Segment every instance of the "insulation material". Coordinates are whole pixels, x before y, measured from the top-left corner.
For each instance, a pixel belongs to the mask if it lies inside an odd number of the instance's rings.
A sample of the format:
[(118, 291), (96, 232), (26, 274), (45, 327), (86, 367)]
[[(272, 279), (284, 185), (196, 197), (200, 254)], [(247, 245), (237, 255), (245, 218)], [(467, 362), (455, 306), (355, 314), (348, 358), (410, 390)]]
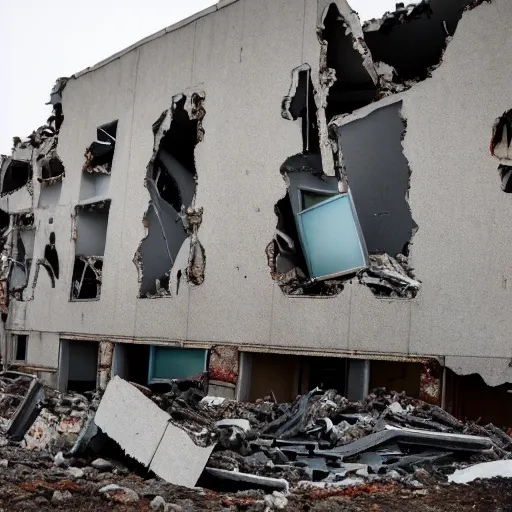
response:
[(237, 347), (231, 346), (215, 345), (217, 346), (212, 347), (210, 354), (209, 375), (210, 379), (227, 383), (236, 384), (237, 382), (239, 371), (239, 353)]

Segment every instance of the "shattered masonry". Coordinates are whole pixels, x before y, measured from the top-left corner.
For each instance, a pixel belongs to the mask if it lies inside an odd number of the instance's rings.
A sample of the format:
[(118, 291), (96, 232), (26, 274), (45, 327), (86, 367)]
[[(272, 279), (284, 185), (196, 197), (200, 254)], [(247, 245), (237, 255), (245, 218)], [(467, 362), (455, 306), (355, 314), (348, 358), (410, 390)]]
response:
[[(58, 134), (64, 119), (62, 107), (62, 94), (68, 79), (60, 77), (52, 90), (50, 100), (53, 110), (46, 123), (25, 139), (13, 137), (12, 157), (2, 156), (0, 160), (1, 173), (0, 218), (0, 226), (2, 253), (2, 268), (0, 277), (1, 305), (2, 315), (5, 321), (8, 311), (9, 295), (18, 301), (32, 300), (40, 266), (44, 266), (47, 270), (53, 287), (58, 275), (58, 257), (55, 247), (55, 234), (50, 235), (50, 243), (46, 246), (44, 255), (34, 261), (34, 243), (35, 239), (34, 210), (37, 206), (44, 208), (52, 207), (58, 200), (60, 193), (60, 186), (65, 175), (64, 165), (58, 154)], [(33, 175), (40, 184), (39, 205), (34, 204), (34, 192)], [(8, 205), (11, 196), (21, 197), (19, 209), (11, 210)], [(27, 290), (31, 268), (34, 263), (35, 267), (31, 290)], [(24, 189), (28, 193), (24, 196), (20, 196)]]
[[(143, 220), (146, 235), (136, 252), (133, 260), (138, 269), (140, 288), (140, 297), (154, 298), (172, 295), (170, 284), (171, 273), (179, 253), (185, 246), (189, 245), (188, 263), (185, 271), (189, 284), (200, 285), (204, 280), (204, 271), (206, 263), (205, 251), (198, 237), (198, 231), (202, 222), (203, 208), (194, 206), (198, 179), (194, 154), (196, 145), (204, 139), (203, 119), (206, 113), (204, 107), (205, 94), (201, 92), (194, 92), (190, 94), (180, 94), (173, 97), (171, 108), (163, 113), (153, 126), (154, 144), (153, 154), (148, 165), (144, 183), (150, 194), (150, 200), (148, 209)], [(176, 293), (179, 293), (179, 279), (183, 272), (179, 269), (177, 275)]]

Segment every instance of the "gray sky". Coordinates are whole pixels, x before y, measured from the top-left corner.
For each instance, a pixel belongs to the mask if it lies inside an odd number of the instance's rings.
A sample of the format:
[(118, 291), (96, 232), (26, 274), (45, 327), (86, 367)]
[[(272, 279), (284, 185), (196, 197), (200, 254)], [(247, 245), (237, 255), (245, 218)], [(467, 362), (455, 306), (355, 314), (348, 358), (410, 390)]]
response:
[[(211, 0), (91, 0), (84, 2), (73, 0), (53, 0), (49, 3), (38, 0), (0, 0), (0, 18), (2, 22), (0, 33), (1, 92), (0, 97), (0, 110), (3, 114), (0, 126), (0, 153), (10, 154), (13, 136), (25, 137), (38, 127), (44, 124), (50, 113), (50, 107), (45, 105), (56, 78), (70, 75), (96, 63), (143, 38), (215, 3)], [(385, 11), (394, 10), (395, 0), (348, 0), (353, 8), (358, 11), (362, 20), (381, 16)]]

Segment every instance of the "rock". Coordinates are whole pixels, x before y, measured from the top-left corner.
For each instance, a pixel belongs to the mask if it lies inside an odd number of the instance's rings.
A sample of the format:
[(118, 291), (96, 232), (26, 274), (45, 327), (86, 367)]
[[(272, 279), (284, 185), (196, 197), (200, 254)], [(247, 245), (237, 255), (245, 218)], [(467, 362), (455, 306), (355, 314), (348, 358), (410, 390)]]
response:
[(0, 467), (7, 468), (8, 466), (8, 461), (7, 459), (3, 459), (1, 460), (0, 461)]
[(55, 491), (54, 492), (51, 500), (52, 504), (59, 504), (64, 502), (72, 498), (72, 495), (70, 491), (57, 491), (59, 490)]
[(110, 470), (114, 467), (113, 464), (106, 460), (101, 458), (97, 458), (99, 459), (94, 460), (90, 465), (94, 468), (101, 471), (106, 471)]
[(137, 493), (131, 489), (126, 487), (121, 487), (115, 484), (110, 484), (106, 486), (99, 489), (99, 493), (103, 494), (107, 500), (121, 504), (126, 504), (135, 503), (139, 502), (139, 497)]
[(414, 471), (414, 477), (417, 479), (424, 479), (429, 477), (430, 476), (429, 474), (426, 470), (422, 468), (419, 468)]
[(387, 476), (392, 479), (397, 481), (402, 479), (402, 477), (398, 471), (394, 470), (391, 470), (387, 472)]
[(266, 506), (271, 509), (276, 508), (274, 509), (280, 510), (284, 509), (287, 505), (288, 501), (284, 494), (275, 490), (271, 495), (266, 495), (264, 499)]
[(62, 452), (58, 452), (54, 458), (54, 464), (57, 466), (68, 466), (70, 465), (70, 461), (64, 457), (63, 453)]
[(150, 510), (156, 512), (165, 512), (166, 508), (166, 504), (164, 499), (160, 496), (156, 496), (150, 503)]
[(83, 478), (84, 476), (84, 472), (82, 469), (74, 467), (69, 467), (67, 470), (68, 474), (74, 478)]
[(359, 469), (354, 473), (358, 476), (364, 477), (368, 477), (368, 468), (361, 468), (363, 469)]
[(179, 505), (175, 504), (167, 504), (165, 510), (165, 512), (184, 512), (184, 508)]
[(402, 414), (404, 413), (404, 409), (402, 407), (399, 402), (392, 402), (394, 403), (390, 404), (388, 408), (392, 413), (397, 414)]

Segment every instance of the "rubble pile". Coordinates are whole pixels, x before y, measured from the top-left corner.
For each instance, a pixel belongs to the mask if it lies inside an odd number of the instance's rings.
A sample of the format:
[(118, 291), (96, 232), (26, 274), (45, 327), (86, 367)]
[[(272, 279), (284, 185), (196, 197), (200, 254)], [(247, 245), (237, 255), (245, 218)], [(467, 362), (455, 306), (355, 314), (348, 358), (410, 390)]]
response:
[(32, 378), (28, 376), (14, 372), (0, 374), (0, 429), (5, 428), (26, 395), (32, 381)]
[(292, 404), (278, 404), (267, 400), (249, 405), (228, 400), (213, 406), (208, 399), (200, 400), (200, 395), (195, 389), (182, 393), (171, 392), (154, 398), (156, 402), (170, 414), (174, 422), (186, 430), (195, 442), (204, 446), (215, 441), (216, 445), (206, 467), (284, 479), (293, 484), (303, 481), (318, 482), (324, 484), (340, 483), (347, 485), (387, 478), (414, 481), (414, 472), (419, 468), (424, 468), (430, 473), (449, 474), (457, 468), (473, 463), (512, 458), (512, 438), (494, 425), (464, 424), (440, 408), (395, 392), (377, 389), (363, 402), (351, 402), (333, 390), (325, 392), (315, 389)]
[[(21, 374), (0, 374), (2, 428), (1, 445), (7, 448), (15, 446), (35, 453), (46, 454), (46, 464), (63, 468), (68, 476), (79, 479), (105, 472), (126, 476), (132, 471), (162, 481), (191, 488), (198, 486), (224, 492), (263, 492), (266, 500), (284, 502), (284, 495), (315, 489), (327, 492), (360, 486), (399, 485), (412, 489), (424, 488), (423, 480), (432, 478), (446, 482), (448, 476), (471, 466), (475, 468), (472, 474), (495, 474), (512, 463), (512, 438), (496, 426), (461, 422), (439, 407), (383, 388), (376, 389), (362, 402), (352, 402), (335, 391), (315, 389), (291, 403), (277, 403), (269, 398), (252, 403), (243, 403), (205, 395), (205, 380), (200, 378), (168, 387), (166, 392), (158, 393), (115, 377), (110, 381), (104, 394), (63, 394), (43, 387), (37, 379)], [(113, 501), (115, 496), (135, 497), (112, 480), (101, 487), (105, 499)]]

